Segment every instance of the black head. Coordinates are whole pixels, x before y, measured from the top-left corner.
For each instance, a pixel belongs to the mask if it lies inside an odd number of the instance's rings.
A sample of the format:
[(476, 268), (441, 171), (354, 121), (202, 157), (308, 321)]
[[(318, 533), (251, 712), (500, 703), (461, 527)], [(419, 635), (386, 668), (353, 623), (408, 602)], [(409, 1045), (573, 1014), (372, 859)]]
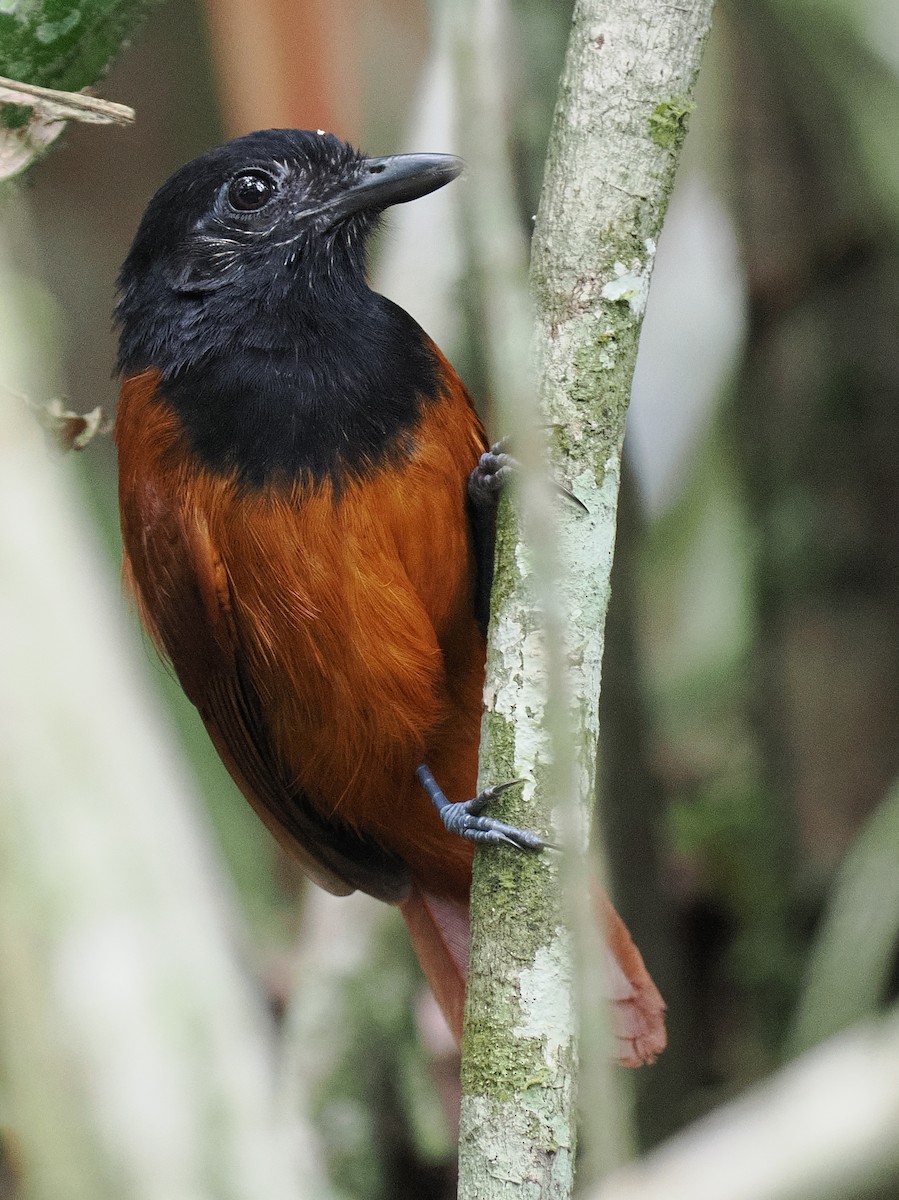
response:
[(427, 337), (406, 313), (368, 288), (365, 278), (367, 240), (380, 214), (387, 206), (421, 197), (458, 176), (462, 161), (448, 155), (408, 155), (369, 159), (331, 135), (295, 130), (267, 130), (238, 138), (190, 162), (171, 177), (151, 200), (119, 278), (120, 371), (127, 376), (152, 367), (161, 373), (161, 395), (176, 409), (193, 449), (211, 469), (232, 472), (250, 486), (273, 480), (364, 472), (396, 452), (414, 425), (423, 402), (439, 393), (436, 358)]
[(405, 155), (369, 159), (331, 134), (277, 128), (242, 136), (197, 158), (178, 170), (152, 197), (120, 275), (117, 317), (122, 331), (119, 368), (128, 372), (155, 365), (167, 375), (215, 348), (220, 321), (231, 333), (236, 313), (244, 329), (251, 315), (313, 308), (319, 312), (329, 299), (364, 286), (367, 241), (380, 213), (388, 206), (421, 197), (458, 176), (462, 161), (450, 155)]

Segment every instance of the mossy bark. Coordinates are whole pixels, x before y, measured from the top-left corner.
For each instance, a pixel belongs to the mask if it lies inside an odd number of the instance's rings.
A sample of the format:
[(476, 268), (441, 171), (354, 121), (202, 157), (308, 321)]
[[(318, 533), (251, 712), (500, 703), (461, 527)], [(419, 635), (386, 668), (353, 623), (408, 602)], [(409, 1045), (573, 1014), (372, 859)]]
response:
[[(576, 946), (587, 940), (582, 921), (569, 933), (562, 883), (574, 890), (577, 911), (587, 912), (585, 843), (594, 793), (601, 656), (614, 536), (621, 444), (639, 333), (658, 232), (663, 221), (712, 2), (695, 0), (664, 8), (636, 0), (582, 0), (577, 4), (552, 132), (545, 183), (533, 244), (531, 292), (536, 315), (536, 357), (540, 420), (549, 425), (552, 472), (582, 503), (559, 503), (553, 512), (524, 488), (526, 542), (511, 506), (502, 507), (490, 640), (482, 753), (482, 780), (526, 779), (522, 796), (504, 805), (504, 817), (538, 830), (557, 828), (574, 852), (567, 872), (556, 854), (530, 858), (501, 851), (478, 855), (472, 899), (472, 949), (464, 1055), (460, 1194), (466, 1197), (569, 1196), (574, 1172), (577, 1047)], [(608, 1078), (602, 1084), (596, 1126), (609, 1166), (626, 1146)], [(661, 119), (677, 110), (675, 136), (659, 137)], [(506, 417), (508, 428), (518, 439), (522, 418)], [(520, 368), (513, 363), (505, 378), (520, 380)]]

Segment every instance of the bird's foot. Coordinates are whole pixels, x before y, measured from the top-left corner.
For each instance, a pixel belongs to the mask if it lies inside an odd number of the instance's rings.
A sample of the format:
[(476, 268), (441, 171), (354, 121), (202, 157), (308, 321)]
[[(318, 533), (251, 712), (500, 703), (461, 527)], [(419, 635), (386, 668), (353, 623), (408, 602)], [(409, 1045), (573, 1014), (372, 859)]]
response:
[(485, 507), (494, 504), (508, 481), (519, 466), (518, 461), (506, 451), (510, 440), (508, 437), (502, 439), (481, 455), (478, 464), (470, 474), (468, 484), (469, 496), (474, 504)]
[[(481, 508), (495, 506), (502, 491), (512, 477), (520, 468), (520, 462), (507, 451), (511, 438), (506, 436), (481, 455), (478, 464), (470, 474), (468, 484), (469, 497), (474, 505)], [(552, 488), (582, 510), (587, 511), (586, 506), (570, 489), (554, 480), (550, 480)]]
[(443, 822), (449, 832), (482, 844), (502, 844), (511, 845), (521, 850), (538, 851), (545, 849), (548, 844), (536, 834), (504, 823), (493, 818), (481, 815), (485, 807), (505, 790), (525, 781), (515, 780), (489, 787), (470, 800), (456, 803), (450, 802), (438, 785), (432, 773), (424, 763), (416, 769), (416, 775), (437, 808)]

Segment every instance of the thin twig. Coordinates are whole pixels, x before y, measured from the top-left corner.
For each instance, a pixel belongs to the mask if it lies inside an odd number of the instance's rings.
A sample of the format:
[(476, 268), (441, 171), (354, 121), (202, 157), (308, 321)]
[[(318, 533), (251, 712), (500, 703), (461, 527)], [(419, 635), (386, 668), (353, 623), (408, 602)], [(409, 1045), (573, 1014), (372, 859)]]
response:
[(43, 119), (50, 121), (73, 120), (90, 123), (129, 125), (136, 120), (135, 111), (130, 107), (81, 92), (70, 92), (46, 88), (6, 78), (0, 76), (0, 104), (5, 103), (31, 107), (37, 111)]

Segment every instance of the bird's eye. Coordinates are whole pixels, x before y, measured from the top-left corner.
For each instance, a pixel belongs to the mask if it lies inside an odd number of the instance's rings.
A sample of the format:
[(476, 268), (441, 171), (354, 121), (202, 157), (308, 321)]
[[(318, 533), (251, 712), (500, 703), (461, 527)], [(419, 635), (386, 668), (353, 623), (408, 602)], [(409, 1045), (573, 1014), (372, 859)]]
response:
[(275, 181), (268, 173), (261, 170), (252, 170), (240, 174), (231, 181), (227, 190), (227, 201), (232, 208), (241, 212), (258, 210), (264, 207), (274, 196), (276, 189)]

